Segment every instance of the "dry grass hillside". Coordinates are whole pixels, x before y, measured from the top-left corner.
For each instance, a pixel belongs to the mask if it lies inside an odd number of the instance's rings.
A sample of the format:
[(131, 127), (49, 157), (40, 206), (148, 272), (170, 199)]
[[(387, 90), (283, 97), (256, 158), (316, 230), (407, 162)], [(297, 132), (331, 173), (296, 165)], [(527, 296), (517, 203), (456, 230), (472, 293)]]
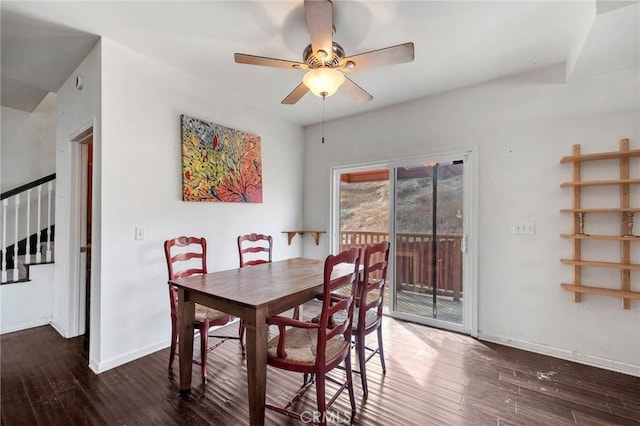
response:
[(388, 232), (389, 214), (389, 188), (388, 181), (375, 181), (377, 182), (354, 183), (341, 183), (341, 208), (340, 212), (341, 230), (358, 231), (367, 231)]
[[(341, 230), (346, 231), (369, 231), (388, 232), (389, 214), (389, 186), (387, 181), (359, 183), (341, 183), (341, 208), (340, 212)], [(432, 182), (430, 177), (399, 180), (397, 191), (397, 226), (398, 232), (425, 233), (430, 233), (432, 226)], [(461, 174), (438, 180), (437, 232), (447, 234), (462, 234), (462, 200), (463, 180)]]

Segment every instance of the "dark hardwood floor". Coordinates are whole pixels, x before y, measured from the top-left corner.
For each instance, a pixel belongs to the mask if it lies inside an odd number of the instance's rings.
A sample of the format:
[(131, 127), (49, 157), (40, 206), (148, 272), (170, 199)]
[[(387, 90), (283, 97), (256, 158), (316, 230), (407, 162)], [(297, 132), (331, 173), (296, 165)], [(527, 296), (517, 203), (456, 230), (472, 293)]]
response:
[[(590, 367), (494, 344), (480, 342), (469, 337), (386, 318), (384, 327), (387, 373), (383, 377), (377, 357), (368, 363), (369, 383), (369, 399), (361, 399), (359, 377), (355, 377), (357, 412), (354, 423), (362, 425), (640, 425), (640, 378)], [(82, 338), (64, 340), (51, 327), (45, 326), (1, 336), (1, 425), (248, 425), (248, 407), (246, 392), (246, 366), (237, 341), (228, 341), (209, 354), (209, 382), (203, 385), (198, 377), (199, 369), (194, 367), (193, 399), (187, 403), (178, 398), (178, 366), (176, 362), (172, 373), (167, 370), (168, 348), (98, 375), (91, 373), (82, 354)], [(301, 376), (268, 369), (267, 400), (281, 403), (301, 382)], [(348, 422), (348, 395), (343, 393), (331, 410), (334, 423)], [(267, 425), (302, 424), (267, 410)], [(312, 391), (300, 403), (300, 410), (314, 410), (316, 392)], [(235, 324), (229, 327), (230, 334), (238, 331)]]

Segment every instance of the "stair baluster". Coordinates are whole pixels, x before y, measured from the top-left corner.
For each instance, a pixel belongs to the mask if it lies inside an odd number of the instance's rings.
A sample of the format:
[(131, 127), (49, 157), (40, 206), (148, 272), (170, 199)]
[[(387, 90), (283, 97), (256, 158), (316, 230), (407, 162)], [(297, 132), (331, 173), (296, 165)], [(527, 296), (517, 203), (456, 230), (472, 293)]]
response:
[(52, 261), (51, 245), (51, 198), (53, 186), (53, 182), (49, 180), (48, 185), (48, 189), (47, 194), (48, 198), (47, 202), (48, 204), (47, 209), (47, 242), (46, 259), (47, 263)]
[(41, 231), (40, 233), (41, 227), (41, 201), (42, 185), (39, 185), (37, 190), (38, 196), (37, 225), (38, 233), (37, 231), (36, 259), (36, 263), (41, 263), (42, 259), (41, 244)]
[(6, 231), (7, 215), (8, 199), (3, 199), (2, 202), (3, 215), (2, 226), (3, 231), (2, 234), (2, 263), (1, 282), (7, 282), (7, 271), (6, 252), (7, 248), (6, 239)]
[(27, 199), (27, 204), (26, 227), (26, 240), (25, 261), (24, 259), (25, 264), (30, 264), (30, 255), (31, 257), (30, 250), (30, 207), (31, 195), (32, 189), (28, 189), (26, 197)]
[(18, 235), (19, 210), (20, 200), (20, 194), (16, 194), (15, 199), (15, 206), (14, 229), (14, 243), (13, 266), (14, 266), (13, 271), (13, 281), (19, 281), (18, 251), (18, 244), (19, 240)]

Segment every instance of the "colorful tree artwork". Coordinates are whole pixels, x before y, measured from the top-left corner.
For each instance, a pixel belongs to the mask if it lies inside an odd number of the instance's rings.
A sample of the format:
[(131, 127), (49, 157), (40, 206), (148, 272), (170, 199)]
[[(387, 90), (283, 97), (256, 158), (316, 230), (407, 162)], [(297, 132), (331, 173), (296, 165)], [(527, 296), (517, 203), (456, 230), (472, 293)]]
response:
[(183, 192), (183, 201), (239, 202), (248, 203), (262, 203), (262, 183), (261, 140), (259, 136), (247, 133), (185, 115), (181, 115), (182, 172)]

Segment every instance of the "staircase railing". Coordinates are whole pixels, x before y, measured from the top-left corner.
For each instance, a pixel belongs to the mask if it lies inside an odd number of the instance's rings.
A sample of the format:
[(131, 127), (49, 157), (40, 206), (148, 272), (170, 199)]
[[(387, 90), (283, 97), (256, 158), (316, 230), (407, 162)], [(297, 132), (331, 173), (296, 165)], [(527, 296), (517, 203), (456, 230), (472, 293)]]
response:
[[(2, 244), (1, 283), (20, 281), (18, 255), (24, 254), (24, 263), (27, 264), (53, 262), (52, 248), (53, 234), (52, 212), (54, 200), (53, 195), (56, 177), (55, 173), (2, 193), (0, 199), (2, 203), (2, 231), (1, 240)], [(43, 203), (43, 192), (46, 192), (46, 212)], [(32, 201), (36, 206), (36, 214), (32, 216)], [(42, 248), (43, 242), (46, 246), (43, 262)], [(12, 270), (12, 278), (10, 282), (7, 269)], [(12, 235), (7, 234), (7, 228), (12, 231)], [(31, 257), (33, 253), (36, 256), (33, 263)], [(45, 220), (46, 227), (42, 228)], [(31, 234), (34, 227), (35, 233)], [(21, 240), (21, 236), (26, 237)]]

